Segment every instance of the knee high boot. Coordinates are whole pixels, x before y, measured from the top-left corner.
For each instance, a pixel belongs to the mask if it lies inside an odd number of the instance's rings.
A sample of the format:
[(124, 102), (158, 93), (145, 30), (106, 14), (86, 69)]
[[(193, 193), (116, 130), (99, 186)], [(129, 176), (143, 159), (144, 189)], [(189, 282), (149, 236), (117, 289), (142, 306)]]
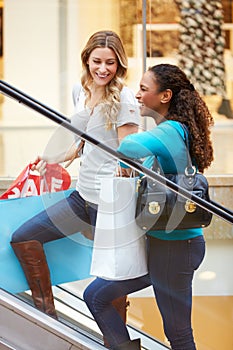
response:
[(131, 340), (121, 344), (113, 348), (115, 349), (112, 350), (141, 350), (141, 348), (140, 339), (136, 339), (132, 340), (131, 342)]
[[(127, 317), (127, 309), (129, 305), (129, 301), (127, 301), (127, 296), (122, 296), (112, 301), (112, 304), (115, 308), (121, 317), (124, 322), (125, 323), (126, 323)], [(109, 346), (108, 342), (105, 337), (103, 337), (104, 341), (104, 346), (108, 348), (109, 348)]]
[(35, 306), (40, 310), (56, 319), (57, 319), (57, 316), (55, 308), (54, 303), (50, 278), (50, 274), (42, 244), (38, 241), (34, 240), (15, 243), (10, 243), (21, 265), (30, 288), (32, 293), (32, 296)]

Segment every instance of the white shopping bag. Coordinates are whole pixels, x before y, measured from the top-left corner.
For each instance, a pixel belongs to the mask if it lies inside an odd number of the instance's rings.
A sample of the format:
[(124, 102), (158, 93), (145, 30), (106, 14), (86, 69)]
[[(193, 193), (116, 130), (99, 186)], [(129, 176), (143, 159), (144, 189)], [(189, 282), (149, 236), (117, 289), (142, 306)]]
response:
[(114, 177), (101, 179), (100, 202), (98, 209), (91, 267), (91, 275), (100, 277), (105, 279), (120, 280), (130, 279), (142, 276), (148, 273), (147, 266), (146, 241), (145, 232), (138, 227), (135, 221), (136, 195), (136, 186), (137, 178), (127, 177)]

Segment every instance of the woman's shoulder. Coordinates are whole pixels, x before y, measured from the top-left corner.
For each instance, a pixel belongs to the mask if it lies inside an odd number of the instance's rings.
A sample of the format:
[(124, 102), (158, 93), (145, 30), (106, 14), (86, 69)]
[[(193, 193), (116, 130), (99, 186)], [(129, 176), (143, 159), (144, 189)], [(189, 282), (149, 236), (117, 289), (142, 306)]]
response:
[(80, 82), (79, 82), (77, 83), (76, 83), (73, 85), (72, 94), (74, 105), (79, 101), (79, 98), (82, 93), (84, 93), (84, 90)]
[(76, 91), (76, 93), (82, 89), (82, 87), (81, 82), (77, 82), (73, 85), (72, 92), (75, 93)]
[(180, 122), (173, 120), (168, 120), (164, 122), (159, 124), (158, 127), (158, 128), (162, 129), (167, 132), (170, 133), (177, 133), (179, 134), (184, 138), (185, 133), (184, 128)]
[(137, 101), (134, 93), (133, 90), (126, 86), (124, 86), (121, 91), (120, 94), (121, 101), (130, 101), (135, 103)]
[(164, 128), (174, 128), (180, 130), (178, 129), (182, 129), (181, 123), (177, 121), (173, 120), (167, 120), (164, 122), (159, 124), (158, 126)]

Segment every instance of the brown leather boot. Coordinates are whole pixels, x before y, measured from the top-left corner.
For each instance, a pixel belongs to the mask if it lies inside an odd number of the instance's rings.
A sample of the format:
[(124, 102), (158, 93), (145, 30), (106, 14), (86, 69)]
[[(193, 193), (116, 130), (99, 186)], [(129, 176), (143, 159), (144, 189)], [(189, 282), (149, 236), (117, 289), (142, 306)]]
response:
[[(125, 324), (127, 320), (127, 309), (129, 305), (129, 301), (127, 301), (127, 296), (122, 296), (112, 301), (112, 304), (120, 315)], [(104, 346), (107, 348), (109, 348), (110, 347), (108, 343), (108, 342), (104, 336), (103, 338), (104, 342)]]
[(55, 309), (50, 278), (50, 274), (42, 244), (38, 241), (34, 240), (15, 243), (10, 243), (22, 267), (26, 277), (28, 283), (32, 293), (32, 296), (35, 306), (40, 310), (56, 319), (58, 318)]

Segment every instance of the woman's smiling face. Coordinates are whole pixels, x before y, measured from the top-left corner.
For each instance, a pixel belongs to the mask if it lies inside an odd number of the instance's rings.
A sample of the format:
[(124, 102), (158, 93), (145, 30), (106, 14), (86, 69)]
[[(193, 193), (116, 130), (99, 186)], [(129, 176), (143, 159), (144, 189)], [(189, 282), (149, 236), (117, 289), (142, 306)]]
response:
[(107, 48), (97, 48), (92, 51), (87, 62), (89, 66), (89, 70), (95, 84), (99, 86), (106, 86), (113, 79), (116, 74), (118, 66), (118, 61), (117, 57), (115, 53), (112, 49), (105, 47)]
[(155, 112), (160, 113), (160, 109), (162, 108), (161, 99), (163, 92), (157, 92), (159, 91), (159, 87), (157, 83), (156, 84), (156, 79), (153, 73), (149, 71), (146, 71), (143, 76), (140, 82), (140, 88), (136, 95), (136, 97), (138, 101), (141, 105), (140, 110), (142, 116), (151, 116), (153, 117)]

